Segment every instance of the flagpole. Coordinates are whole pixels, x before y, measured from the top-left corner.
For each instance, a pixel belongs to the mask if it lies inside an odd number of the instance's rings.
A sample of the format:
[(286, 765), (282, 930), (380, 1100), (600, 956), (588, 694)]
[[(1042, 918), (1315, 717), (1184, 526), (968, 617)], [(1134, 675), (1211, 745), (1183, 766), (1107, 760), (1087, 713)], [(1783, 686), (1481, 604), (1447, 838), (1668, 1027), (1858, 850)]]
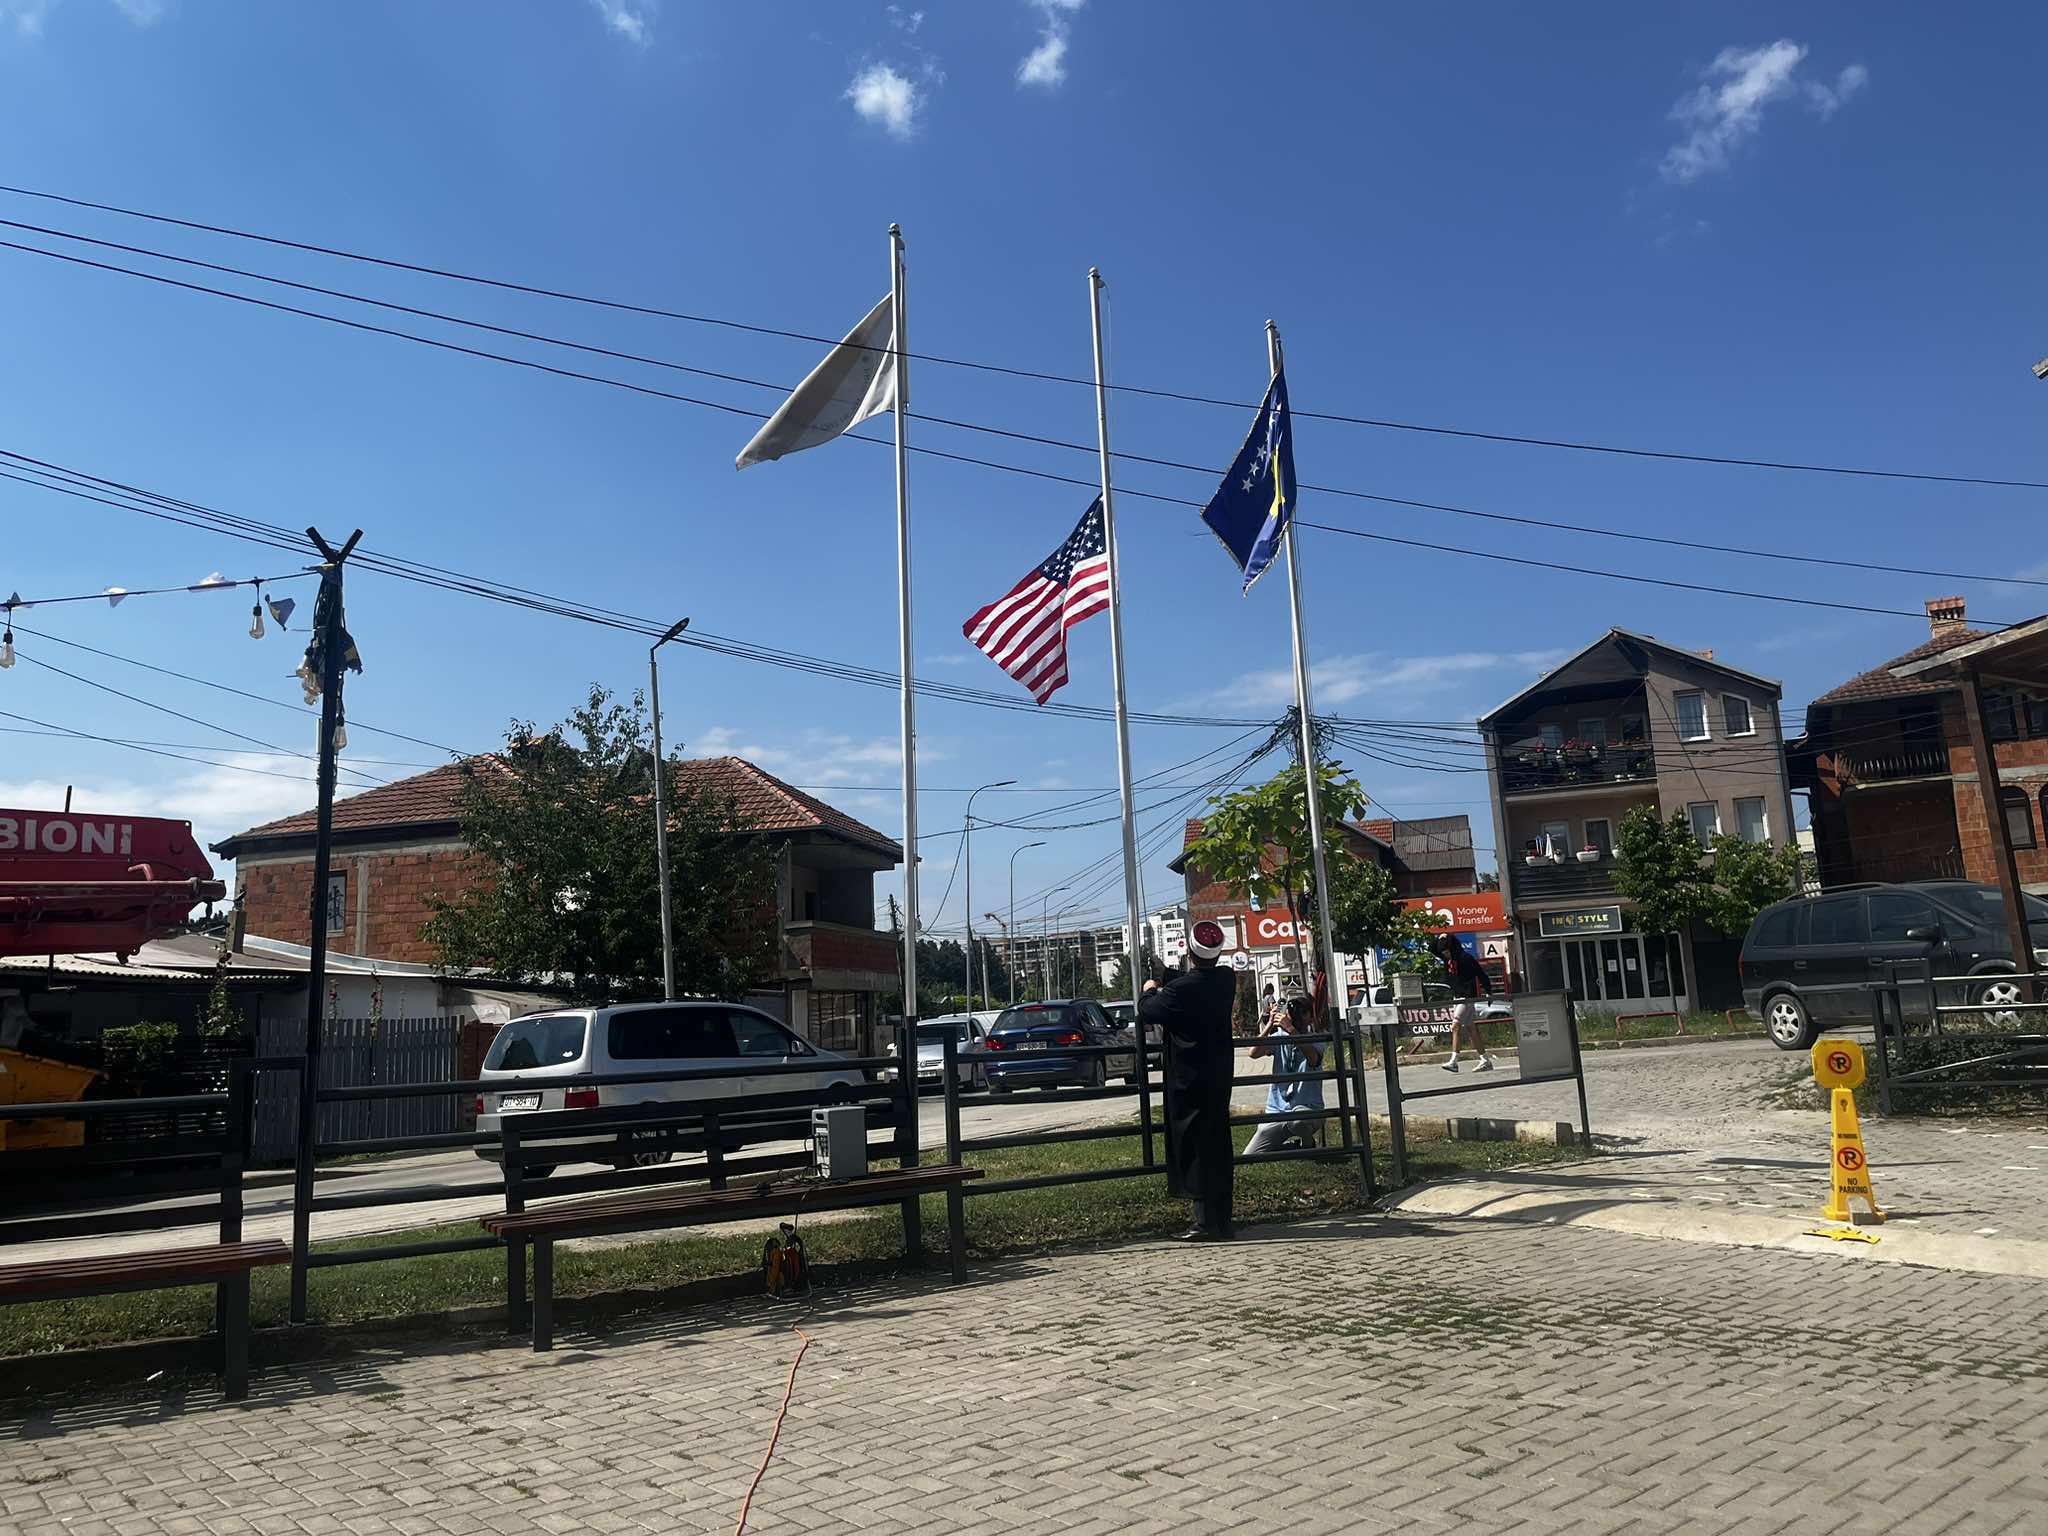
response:
[(905, 915), (903, 973), (904, 1042), (899, 1045), (906, 1094), (914, 1110), (918, 1089), (915, 1067), (915, 1027), (918, 1011), (917, 974), (917, 941), (919, 930), (917, 802), (911, 607), (911, 564), (907, 484), (906, 437), (907, 383), (903, 243), (899, 224), (889, 225), (891, 263), (894, 448), (898, 569), (902, 784), (905, 861), (903, 883)]
[[(1101, 308), (1102, 279), (1097, 268), (1090, 267), (1089, 278), (1103, 529), (1108, 563), (1110, 636), (1128, 928), (1127, 966), (1134, 1010), (1141, 1007), (1144, 981), (1142, 899), (1135, 830), (1118, 555), (1111, 480)], [(1140, 1104), (1141, 1138), (1144, 1165), (1153, 1164), (1150, 1070), (1146, 1059), (1143, 1024), (1134, 1012), (1133, 1027)]]
[[(1310, 670), (1307, 656), (1297, 554), (1298, 520), (1290, 507), (1284, 536), (1293, 634), (1293, 664), (1307, 815), (1309, 824), (1321, 956), (1326, 980), (1326, 1021), (1334, 1037), (1332, 1064), (1337, 1077), (1340, 1110), (1348, 1110), (1344, 1044), (1348, 994), (1335, 947), (1331, 912), (1332, 894), (1328, 874), (1313, 716)], [(1275, 321), (1266, 321), (1270, 374), (1277, 378), (1282, 368), (1281, 342)], [(1350, 1127), (1348, 1115), (1342, 1121), (1348, 1143)], [(1303, 978), (1312, 994), (1312, 978)]]

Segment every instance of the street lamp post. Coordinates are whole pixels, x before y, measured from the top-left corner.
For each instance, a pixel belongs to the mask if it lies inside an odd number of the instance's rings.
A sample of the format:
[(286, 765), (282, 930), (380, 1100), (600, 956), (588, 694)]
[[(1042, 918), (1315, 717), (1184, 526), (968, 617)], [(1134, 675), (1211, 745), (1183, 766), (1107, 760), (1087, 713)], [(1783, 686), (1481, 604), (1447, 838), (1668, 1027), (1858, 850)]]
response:
[(1006, 948), (1006, 967), (1009, 972), (1009, 1002), (1013, 1007), (1016, 1001), (1016, 970), (1014, 950), (1015, 914), (1015, 864), (1018, 854), (1031, 848), (1045, 846), (1043, 840), (1023, 845), (1012, 853), (1009, 864), (1009, 921), (1005, 926)]
[[(1003, 949), (1007, 969), (1011, 969), (1013, 960), (1008, 923), (1001, 915), (991, 911), (984, 914), (985, 918), (1001, 927), (1003, 931)], [(985, 956), (983, 963), (984, 983), (987, 982)]]
[[(1005, 780), (979, 786), (969, 794), (964, 818), (963, 845), (964, 872), (966, 887), (964, 899), (966, 914), (967, 944), (967, 984), (970, 995), (977, 995), (974, 978), (975, 939), (972, 924), (972, 883), (971, 834), (973, 825), (972, 810), (975, 796), (986, 790), (1013, 786), (1016, 780)], [(987, 980), (983, 964), (983, 980)], [(974, 1007), (970, 997), (969, 1009)]]
[(650, 687), (654, 767), (654, 806), (656, 823), (660, 918), (662, 949), (664, 1000), (673, 1000), (675, 996), (675, 973), (672, 928), (671, 883), (668, 849), (665, 784), (666, 774), (662, 752), (657, 653), (661, 646), (677, 638), (691, 621), (686, 617), (673, 624), (649, 649)]
[[(1079, 973), (1081, 964), (1082, 936), (1076, 933), (1073, 951), (1072, 986), (1066, 995), (1075, 996), (1079, 991)], [(1089, 903), (1084, 899), (1062, 907), (1055, 914), (1055, 930), (1063, 933), (1065, 920), (1068, 914), (1084, 908)], [(1067, 948), (1064, 938), (1059, 950), (1064, 954)]]
[(1053, 983), (1049, 937), (1051, 911), (1049, 906), (1050, 896), (1066, 889), (1071, 881), (1047, 890), (1042, 901), (1041, 926), (1041, 977), (1045, 1000), (1050, 1000), (1053, 992)]

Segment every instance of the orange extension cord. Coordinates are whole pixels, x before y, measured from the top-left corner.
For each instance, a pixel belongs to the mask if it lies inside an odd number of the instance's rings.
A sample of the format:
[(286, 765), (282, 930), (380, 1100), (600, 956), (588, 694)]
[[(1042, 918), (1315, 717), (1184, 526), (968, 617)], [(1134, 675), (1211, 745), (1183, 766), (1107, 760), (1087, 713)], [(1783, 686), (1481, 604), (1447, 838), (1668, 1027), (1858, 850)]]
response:
[(790, 1405), (798, 1369), (812, 1342), (810, 1336), (800, 1327), (792, 1325), (792, 1330), (803, 1341), (791, 1365), (784, 1395), (766, 1451), (742, 1502), (733, 1536), (743, 1536), (753, 1497), (763, 1478), (778, 1443), (782, 1426)]

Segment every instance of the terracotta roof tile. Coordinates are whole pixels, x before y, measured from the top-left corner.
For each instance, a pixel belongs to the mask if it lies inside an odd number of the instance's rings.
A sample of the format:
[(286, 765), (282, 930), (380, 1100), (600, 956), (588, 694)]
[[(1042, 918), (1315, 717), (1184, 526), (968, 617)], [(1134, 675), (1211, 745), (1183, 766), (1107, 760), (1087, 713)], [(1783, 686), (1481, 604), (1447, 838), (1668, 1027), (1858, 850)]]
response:
[(1983, 637), (1984, 632), (1959, 627), (1949, 632), (1932, 638), (1911, 650), (1862, 673), (1813, 700), (1812, 705), (1821, 706), (1872, 700), (1918, 696), (1950, 691), (1954, 685), (1948, 682), (1898, 678), (1891, 675), (1890, 669), (1928, 658)]
[[(896, 841), (821, 800), (787, 784), (746, 760), (730, 756), (677, 763), (677, 785), (723, 793), (734, 801), (743, 828), (757, 832), (822, 831), (901, 861), (902, 849)], [(402, 830), (459, 823), (464, 763), (451, 764), (335, 802), (333, 825), (337, 831)], [(317, 812), (306, 811), (243, 831), (212, 846), (215, 852), (231, 855), (235, 846), (262, 840), (310, 837), (317, 831)], [(495, 762), (492, 757), (468, 761)]]

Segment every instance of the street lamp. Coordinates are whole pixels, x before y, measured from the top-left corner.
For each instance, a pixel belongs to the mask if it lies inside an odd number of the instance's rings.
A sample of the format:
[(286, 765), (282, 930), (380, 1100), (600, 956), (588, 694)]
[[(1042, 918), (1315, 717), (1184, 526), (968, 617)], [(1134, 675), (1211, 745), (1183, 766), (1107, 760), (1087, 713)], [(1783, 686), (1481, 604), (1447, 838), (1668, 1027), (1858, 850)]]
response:
[[(1013, 958), (1008, 922), (1000, 915), (991, 911), (983, 914), (988, 920), (1001, 926), (1003, 931), (1003, 950), (1005, 957), (1006, 969), (1012, 968)], [(986, 984), (986, 965), (984, 957), (983, 968), (983, 979)], [(1014, 979), (1012, 985), (1012, 1002), (1014, 1002)]]
[[(976, 994), (974, 974), (975, 939), (972, 924), (972, 888), (971, 837), (973, 823), (972, 810), (975, 796), (985, 790), (1013, 786), (1017, 781), (1005, 780), (979, 786), (969, 794), (964, 818), (963, 847), (966, 889), (964, 897), (966, 913), (967, 943), (967, 983), (970, 994)], [(971, 1012), (974, 1003), (970, 1000), (969, 1007)], [(983, 975), (986, 981), (984, 962)]]
[(1053, 888), (1046, 892), (1042, 901), (1041, 926), (1041, 977), (1045, 1000), (1050, 1000), (1053, 992), (1053, 980), (1051, 970), (1049, 935), (1051, 914), (1049, 906), (1050, 896), (1062, 892), (1072, 884), (1071, 880)]
[(1015, 864), (1018, 854), (1031, 848), (1046, 846), (1042, 840), (1024, 845), (1013, 851), (1009, 864), (1009, 921), (1005, 926), (1007, 968), (1009, 972), (1009, 1002), (1013, 1007), (1016, 1001), (1016, 970), (1012, 936), (1014, 932), (1015, 916)]
[(672, 929), (671, 886), (665, 801), (666, 768), (662, 753), (657, 653), (660, 647), (676, 639), (688, 626), (690, 620), (686, 617), (673, 624), (649, 649), (650, 685), (654, 766), (654, 805), (656, 822), (660, 917), (663, 968), (664, 1000), (673, 1000), (675, 996), (675, 974)]
[[(1063, 931), (1066, 916), (1070, 913), (1085, 909), (1089, 903), (1086, 897), (1061, 908), (1054, 914), (1056, 931)], [(1078, 995), (1082, 945), (1081, 936), (1076, 934), (1074, 948), (1073, 983), (1068, 996)], [(1060, 949), (1063, 955), (1067, 947), (1063, 940)]]

